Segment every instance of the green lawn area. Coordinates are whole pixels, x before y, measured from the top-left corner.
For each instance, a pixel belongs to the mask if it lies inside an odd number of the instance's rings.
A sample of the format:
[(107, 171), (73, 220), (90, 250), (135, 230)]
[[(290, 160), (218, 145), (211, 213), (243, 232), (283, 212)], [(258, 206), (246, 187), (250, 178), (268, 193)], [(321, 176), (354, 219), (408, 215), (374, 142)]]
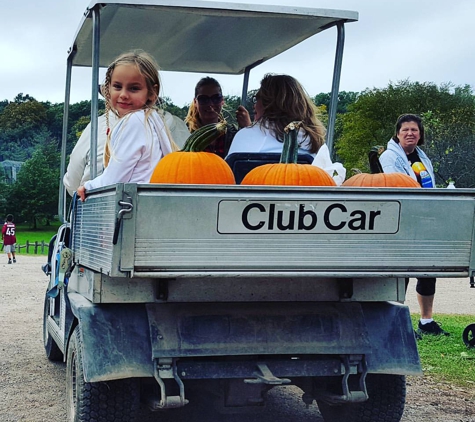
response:
[[(470, 349), (466, 347), (462, 339), (462, 334), (465, 328), (470, 324), (475, 324), (475, 315), (448, 315), (442, 314), (435, 316), (435, 319), (442, 324), (443, 329), (451, 333), (451, 336), (435, 336), (425, 335), (422, 339), (417, 341), (421, 364), (424, 374), (441, 381), (445, 381), (458, 386), (466, 388), (475, 392), (475, 348)], [(419, 316), (415, 314), (411, 316), (413, 322), (413, 326), (416, 326)]]

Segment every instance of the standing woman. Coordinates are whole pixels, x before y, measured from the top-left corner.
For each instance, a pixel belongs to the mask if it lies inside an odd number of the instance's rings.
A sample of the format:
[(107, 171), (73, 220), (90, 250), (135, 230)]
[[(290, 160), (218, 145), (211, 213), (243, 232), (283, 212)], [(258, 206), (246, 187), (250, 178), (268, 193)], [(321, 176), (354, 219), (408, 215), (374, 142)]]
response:
[[(102, 88), (103, 94), (106, 101), (106, 111), (107, 139), (104, 154), (104, 173), (92, 180), (87, 181), (76, 190), (81, 200), (85, 200), (86, 191), (120, 182), (143, 183), (148, 183), (157, 164), (161, 158), (174, 150), (178, 149), (171, 138), (170, 132), (161, 117), (156, 106), (160, 90), (160, 82), (157, 63), (150, 55), (142, 51), (134, 51), (121, 55), (109, 65)], [(109, 112), (115, 113), (119, 119), (114, 128), (110, 131)]]
[[(194, 98), (188, 111), (185, 121), (191, 134), (192, 133), (206, 124), (219, 123), (224, 104), (224, 100), (221, 87), (218, 81), (211, 77), (204, 77), (196, 84)], [(210, 144), (204, 151), (215, 153), (223, 158), (227, 155), (234, 137), (238, 130), (234, 125), (228, 125), (226, 133)], [(238, 122), (240, 128), (251, 124), (250, 118), (248, 112), (243, 106), (239, 106), (236, 115)]]
[(423, 187), (435, 187), (435, 178), (431, 161), (425, 153), (419, 146), (424, 144), (424, 128), (420, 117), (413, 114), (403, 114), (398, 119), (396, 123), (396, 133), (390, 140), (387, 145), (387, 150), (383, 152), (379, 159), (385, 173), (403, 173), (408, 175), (418, 182)]
[[(396, 133), (390, 140), (387, 145), (387, 150), (383, 152), (379, 159), (383, 169), (384, 173), (402, 173), (408, 175), (418, 182), (421, 186), (430, 188), (435, 187), (435, 178), (431, 161), (420, 147), (424, 142), (424, 128), (420, 117), (413, 114), (404, 114), (399, 117), (396, 123)], [(421, 316), (418, 325), (417, 333), (421, 336), (422, 334), (443, 335), (449, 336), (449, 333), (442, 329), (438, 323), (433, 320), (433, 306), (436, 288), (436, 278), (418, 278), (416, 286), (417, 297), (420, 309)], [(408, 280), (406, 280), (406, 287), (407, 289)]]

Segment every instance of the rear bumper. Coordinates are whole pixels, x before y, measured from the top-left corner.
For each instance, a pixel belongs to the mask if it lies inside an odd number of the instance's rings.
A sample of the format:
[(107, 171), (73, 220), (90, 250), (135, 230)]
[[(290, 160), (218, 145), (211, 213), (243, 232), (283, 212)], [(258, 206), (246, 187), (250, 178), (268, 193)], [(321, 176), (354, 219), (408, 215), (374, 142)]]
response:
[(379, 303), (310, 302), (300, 303), (238, 303), (118, 304), (94, 305), (77, 293), (69, 293), (72, 310), (82, 327), (85, 381), (93, 382), (132, 377), (153, 377), (157, 360), (173, 357), (188, 379), (252, 377), (255, 368), (254, 361), (265, 361), (280, 376), (320, 376), (337, 374), (342, 356), (361, 355), (366, 359), (368, 372), (408, 375), (421, 374), (421, 369), (408, 308), (401, 304), (389, 302)]

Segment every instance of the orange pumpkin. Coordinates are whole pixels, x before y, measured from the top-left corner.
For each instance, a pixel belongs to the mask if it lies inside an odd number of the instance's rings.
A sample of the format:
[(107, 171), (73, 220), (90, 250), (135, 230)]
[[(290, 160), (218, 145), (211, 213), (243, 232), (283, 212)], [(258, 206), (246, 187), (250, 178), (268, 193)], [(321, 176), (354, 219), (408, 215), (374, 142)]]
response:
[(285, 129), (284, 141), (283, 146), (280, 163), (266, 164), (255, 168), (248, 173), (241, 182), (241, 185), (275, 185), (298, 186), (337, 186), (333, 179), (327, 172), (320, 168), (309, 164), (297, 164), (298, 154), (298, 144), (297, 139), (300, 122), (291, 122)]
[(391, 187), (420, 188), (419, 183), (406, 174), (398, 173), (379, 173), (373, 174), (361, 173), (353, 176), (344, 182), (341, 186), (360, 187)]
[(267, 164), (257, 167), (248, 173), (241, 182), (242, 185), (276, 185), (299, 186), (336, 186), (336, 184), (331, 176), (321, 168), (307, 164), (294, 164), (275, 163), (271, 164)]
[(188, 184), (235, 184), (234, 174), (228, 164), (219, 156), (213, 153), (203, 151), (209, 144), (225, 133), (227, 129), (226, 122), (223, 121), (219, 123), (206, 125), (194, 132), (187, 140), (182, 150), (170, 153), (161, 159), (154, 170), (149, 183)]

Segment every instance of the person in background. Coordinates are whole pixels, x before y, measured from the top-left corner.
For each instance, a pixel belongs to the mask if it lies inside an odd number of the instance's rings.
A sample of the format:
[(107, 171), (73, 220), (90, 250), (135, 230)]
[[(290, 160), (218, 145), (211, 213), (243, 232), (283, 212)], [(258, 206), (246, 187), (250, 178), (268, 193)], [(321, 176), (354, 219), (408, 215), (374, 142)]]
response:
[(260, 87), (254, 98), (255, 121), (251, 126), (242, 128), (236, 135), (228, 153), (229, 155), (236, 152), (281, 152), (283, 146), (284, 128), (293, 121), (302, 121), (302, 126), (299, 132), (299, 153), (308, 153), (315, 157), (320, 148), (325, 142), (325, 135), (326, 131), (324, 126), (317, 116), (317, 111), (316, 107), (300, 83), (294, 78), (288, 75), (266, 74), (261, 81)]
[[(155, 167), (161, 158), (174, 150), (179, 149), (171, 139), (169, 131), (160, 116), (156, 106), (160, 90), (160, 81), (158, 71), (158, 66), (150, 55), (141, 51), (133, 51), (120, 56), (108, 67), (102, 89), (103, 94), (106, 101), (106, 111), (105, 115), (107, 139), (104, 151), (104, 170), (102, 174), (78, 187), (77, 194), (83, 202), (88, 190), (120, 182), (143, 183), (148, 183)], [(119, 119), (111, 131), (110, 113), (116, 114)]]
[[(424, 128), (420, 117), (413, 114), (403, 114), (397, 120), (396, 125), (395, 134), (389, 141), (386, 149), (379, 158), (382, 168), (385, 173), (392, 173), (396, 172), (406, 174), (418, 181), (421, 186), (430, 188), (435, 186), (435, 177), (432, 164), (429, 158), (419, 146), (424, 144)], [(436, 278), (418, 278), (416, 286), (417, 297), (421, 315), (416, 332), (420, 337), (423, 334), (443, 335), (448, 336), (450, 334), (441, 328), (439, 323), (433, 320), (433, 307), (436, 288)], [(406, 289), (408, 282), (406, 279)]]
[(13, 214), (8, 214), (5, 222), (2, 229), (2, 237), (4, 248), (8, 258), (8, 264), (16, 263), (15, 247), (16, 241), (16, 226), (13, 221)]
[[(222, 117), (222, 112), (224, 104), (224, 100), (221, 87), (218, 81), (211, 77), (206, 77), (199, 80), (195, 88), (195, 94), (185, 119), (188, 129), (192, 133), (203, 126), (214, 123), (218, 123)], [(235, 125), (228, 124), (227, 132), (209, 145), (204, 151), (215, 153), (223, 158), (227, 155), (232, 142), (238, 130)], [(239, 106), (236, 112), (236, 116), (239, 128), (249, 126), (251, 122), (249, 114), (243, 106)]]

